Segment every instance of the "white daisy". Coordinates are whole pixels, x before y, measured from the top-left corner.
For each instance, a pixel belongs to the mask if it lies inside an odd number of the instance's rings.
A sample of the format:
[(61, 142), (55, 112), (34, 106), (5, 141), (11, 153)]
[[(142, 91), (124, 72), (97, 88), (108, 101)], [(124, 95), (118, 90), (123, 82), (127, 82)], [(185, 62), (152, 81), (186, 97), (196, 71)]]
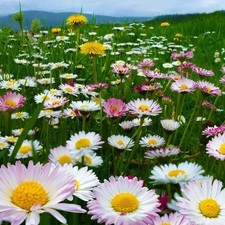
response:
[(123, 150), (127, 150), (131, 151), (133, 149), (131, 149), (134, 145), (134, 141), (130, 138), (126, 136), (122, 135), (113, 135), (109, 137), (108, 136), (108, 140), (107, 138), (109, 145), (110, 145), (116, 148), (117, 149)]
[(67, 148), (73, 152), (71, 153), (75, 156), (73, 157), (81, 157), (86, 154), (91, 150), (96, 150), (100, 148), (101, 148), (101, 144), (105, 143), (102, 141), (101, 140), (100, 135), (95, 133), (96, 132), (90, 132), (86, 133), (83, 131), (78, 132), (80, 133), (75, 134), (70, 137), (70, 140), (66, 141), (67, 145)]
[(98, 167), (102, 165), (103, 161), (102, 157), (101, 156), (97, 156), (97, 155), (94, 151), (90, 151), (87, 153), (82, 157), (77, 159), (78, 162), (90, 167)]
[(154, 148), (155, 147), (159, 147), (165, 144), (165, 140), (164, 138), (157, 135), (147, 135), (149, 136), (142, 137), (140, 141), (139, 140), (139, 144), (143, 147), (150, 147)]
[(203, 168), (199, 165), (195, 163), (183, 162), (177, 165), (173, 164), (164, 165), (160, 166), (154, 166), (151, 172), (151, 176), (149, 177), (155, 185), (158, 184), (175, 183), (175, 184), (183, 182), (187, 182), (195, 179), (199, 179), (201, 177), (204, 172)]

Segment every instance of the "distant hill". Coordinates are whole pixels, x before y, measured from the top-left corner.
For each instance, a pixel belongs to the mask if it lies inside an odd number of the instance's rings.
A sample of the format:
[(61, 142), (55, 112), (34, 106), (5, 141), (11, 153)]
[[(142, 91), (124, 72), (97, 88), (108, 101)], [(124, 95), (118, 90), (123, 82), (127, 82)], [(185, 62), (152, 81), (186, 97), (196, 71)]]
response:
[[(24, 23), (23, 24), (24, 29), (30, 30), (31, 28), (31, 24), (33, 19), (38, 19), (41, 21), (41, 25), (46, 28), (53, 27), (58, 27), (62, 26), (62, 24), (66, 22), (66, 20), (70, 15), (75, 14), (79, 14), (75, 12), (69, 12), (57, 13), (42, 11), (23, 11), (25, 19)], [(127, 23), (136, 22), (142, 22), (150, 20), (153, 17), (117, 17), (100, 15), (84, 14), (87, 18), (89, 22), (93, 21), (93, 17), (96, 22), (96, 24), (107, 23), (120, 23), (129, 22)], [(13, 31), (14, 30), (19, 30), (19, 24), (12, 19), (13, 14), (11, 14), (6, 16), (0, 17), (0, 28), (5, 27), (11, 26)]]

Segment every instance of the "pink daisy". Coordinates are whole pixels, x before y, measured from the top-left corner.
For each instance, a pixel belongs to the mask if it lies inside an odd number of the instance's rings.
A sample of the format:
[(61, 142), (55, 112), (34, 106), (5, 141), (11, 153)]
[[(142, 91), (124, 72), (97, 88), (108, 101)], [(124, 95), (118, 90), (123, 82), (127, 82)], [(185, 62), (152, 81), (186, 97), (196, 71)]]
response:
[(0, 111), (13, 111), (18, 108), (23, 106), (23, 105), (26, 100), (27, 99), (20, 94), (18, 94), (14, 92), (8, 92), (2, 97), (0, 97)]
[(103, 103), (103, 111), (108, 115), (106, 116), (111, 118), (114, 117), (120, 117), (126, 114), (127, 108), (126, 109), (126, 104), (120, 99), (115, 98), (111, 98), (107, 100), (107, 101)]
[(162, 109), (160, 105), (152, 100), (146, 99), (140, 99), (138, 98), (137, 100), (131, 101), (127, 104), (127, 108), (130, 113), (138, 115), (138, 117), (147, 116), (155, 116), (159, 115), (162, 111)]
[(195, 67), (194, 69), (193, 67), (193, 72), (194, 72), (201, 76), (214, 76), (214, 72), (211, 70), (207, 70), (199, 67)]
[(221, 91), (219, 87), (217, 87), (213, 84), (209, 82), (205, 81), (198, 81), (197, 83), (196, 81), (196, 86), (204, 93), (211, 95), (219, 95), (219, 96), (221, 95)]
[(196, 86), (195, 82), (193, 80), (186, 78), (182, 78), (180, 79), (179, 79), (173, 82), (171, 86), (171, 90), (174, 91), (182, 93), (191, 93), (195, 90)]
[(1, 166), (0, 170), (1, 174), (0, 181), (0, 219), (6, 220), (10, 220), (11, 224), (18, 225), (22, 224), (26, 219), (26, 224), (38, 225), (40, 222), (40, 214), (45, 213), (49, 213), (62, 223), (67, 223), (66, 219), (56, 210), (61, 210), (70, 212), (83, 213), (86, 211), (79, 206), (80, 205), (61, 203), (74, 193), (75, 190), (74, 185), (75, 179), (68, 172), (61, 170), (59, 166), (52, 167), (50, 163), (46, 163), (43, 167), (39, 162), (35, 165), (30, 160), (27, 168), (18, 160), (15, 165), (8, 164), (7, 167)]
[(160, 210), (158, 208), (160, 205), (157, 195), (154, 190), (149, 190), (145, 187), (143, 187), (143, 181), (139, 181), (135, 176), (132, 180), (126, 177), (121, 176), (117, 179), (110, 177), (108, 182), (108, 180), (106, 180), (97, 187), (93, 189), (93, 196), (95, 199), (88, 202), (87, 206), (89, 210), (88, 214), (94, 215), (90, 218), (93, 220), (97, 219), (98, 223), (104, 223), (108, 225), (112, 224), (117, 225), (131, 225), (152, 224), (152, 220), (157, 214)]

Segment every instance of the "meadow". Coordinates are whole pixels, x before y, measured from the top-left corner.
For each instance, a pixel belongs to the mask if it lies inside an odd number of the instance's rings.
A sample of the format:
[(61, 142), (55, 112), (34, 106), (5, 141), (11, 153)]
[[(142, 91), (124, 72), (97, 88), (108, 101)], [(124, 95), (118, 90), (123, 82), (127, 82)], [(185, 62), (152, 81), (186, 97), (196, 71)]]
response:
[(27, 31), (15, 33), (4, 27), (0, 33), (0, 171), (0, 217), (3, 225), (71, 224), (100, 224), (131, 225), (135, 224), (164, 225), (225, 224), (225, 191), (224, 187), (225, 177), (225, 119), (224, 115), (225, 101), (224, 95), (225, 71), (225, 14), (219, 11), (211, 14), (204, 14), (176, 22), (172, 16), (162, 21), (147, 21), (143, 23), (103, 24), (96, 24), (94, 19), (88, 22), (82, 14), (73, 15), (60, 27), (51, 28), (34, 33)]

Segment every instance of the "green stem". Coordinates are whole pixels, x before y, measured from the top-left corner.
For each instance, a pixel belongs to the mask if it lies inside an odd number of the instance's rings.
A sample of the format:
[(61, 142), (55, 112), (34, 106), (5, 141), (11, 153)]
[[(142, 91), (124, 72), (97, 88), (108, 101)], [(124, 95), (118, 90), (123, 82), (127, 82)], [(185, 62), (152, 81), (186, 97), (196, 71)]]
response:
[(93, 75), (94, 83), (97, 84), (98, 83), (97, 78), (96, 65), (96, 59), (93, 55)]
[(82, 125), (82, 130), (85, 131), (86, 127), (86, 120), (87, 116), (85, 115), (82, 116), (83, 120)]
[(79, 45), (80, 35), (80, 31), (81, 30), (77, 29), (76, 34), (76, 51), (75, 62), (77, 65), (78, 53)]

